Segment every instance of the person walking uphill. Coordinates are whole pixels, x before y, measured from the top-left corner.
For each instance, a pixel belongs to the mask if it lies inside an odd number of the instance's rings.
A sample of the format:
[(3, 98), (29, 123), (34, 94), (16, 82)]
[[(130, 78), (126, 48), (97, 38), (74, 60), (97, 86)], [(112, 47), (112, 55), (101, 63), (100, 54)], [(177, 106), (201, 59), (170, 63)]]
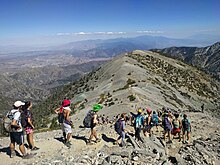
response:
[(33, 116), (30, 110), (31, 110), (32, 106), (32, 102), (31, 101), (27, 101), (26, 103), (25, 101), (25, 104), (22, 109), (23, 109), (23, 111), (21, 115), (21, 119), (22, 125), (25, 129), (26, 134), (27, 136), (27, 140), (29, 147), (32, 151), (35, 150), (39, 150), (39, 148), (34, 145), (33, 135), (34, 129), (33, 120)]
[(124, 147), (125, 145), (125, 135), (126, 137), (125, 130), (125, 126), (126, 114), (124, 113), (122, 113), (120, 119), (119, 118), (117, 122), (116, 120), (115, 126), (115, 130), (119, 135), (119, 136), (116, 141), (116, 142), (114, 143), (119, 144), (118, 142), (120, 138), (121, 139), (122, 137), (121, 146)]
[(142, 129), (144, 125), (144, 117), (142, 115), (142, 109), (140, 108), (137, 110), (137, 114), (132, 114), (134, 113), (130, 112), (133, 117), (135, 118), (134, 121), (135, 136), (135, 138), (138, 140), (136, 141), (141, 141), (142, 143), (144, 142), (140, 135)]
[(19, 146), (19, 149), (22, 155), (23, 160), (24, 159), (28, 159), (33, 157), (33, 155), (31, 154), (27, 154), (24, 145), (24, 136), (22, 127), (21, 122), (21, 114), (22, 106), (26, 105), (25, 104), (25, 103), (20, 101), (16, 101), (13, 106), (14, 109), (9, 112), (12, 116), (11, 128), (10, 135), (10, 149), (11, 153), (10, 156), (11, 158), (15, 156), (16, 156), (15, 149), (15, 144), (16, 142)]
[(102, 106), (98, 104), (96, 104), (93, 106), (91, 117), (91, 121), (89, 122), (91, 122), (90, 126), (91, 130), (91, 133), (89, 139), (87, 143), (89, 145), (90, 145), (93, 143), (91, 142), (93, 138), (94, 136), (96, 140), (95, 142), (97, 143), (101, 141), (102, 140), (98, 138), (96, 128), (95, 128), (98, 123), (97, 117), (97, 113), (101, 108), (102, 110)]
[[(192, 129), (192, 127), (189, 119), (188, 119), (186, 114), (185, 113), (182, 120), (182, 124), (183, 138), (183, 144), (188, 144), (190, 137), (190, 133)], [(185, 133), (187, 133), (187, 139), (186, 141)]]

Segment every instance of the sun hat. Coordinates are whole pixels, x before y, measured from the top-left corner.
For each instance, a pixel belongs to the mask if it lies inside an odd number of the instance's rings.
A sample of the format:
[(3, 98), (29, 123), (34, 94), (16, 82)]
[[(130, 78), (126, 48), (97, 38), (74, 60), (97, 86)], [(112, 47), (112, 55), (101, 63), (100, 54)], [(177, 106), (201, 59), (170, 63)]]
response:
[(102, 106), (99, 104), (94, 104), (93, 107), (92, 111), (97, 112), (102, 109)]
[(25, 105), (25, 103), (21, 101), (16, 101), (14, 104), (15, 107), (19, 107), (23, 105)]

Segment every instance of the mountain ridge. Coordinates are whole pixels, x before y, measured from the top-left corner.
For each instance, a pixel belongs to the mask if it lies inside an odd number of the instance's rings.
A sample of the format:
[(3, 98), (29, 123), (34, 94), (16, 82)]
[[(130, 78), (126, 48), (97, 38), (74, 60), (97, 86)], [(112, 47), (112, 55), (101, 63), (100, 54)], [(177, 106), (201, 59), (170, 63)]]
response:
[(173, 47), (162, 49), (153, 49), (153, 51), (161, 53), (165, 55), (180, 59), (181, 60), (185, 61), (187, 63), (197, 67), (206, 71), (210, 73), (215, 75), (218, 78), (220, 78), (220, 42), (216, 42), (216, 43), (210, 46), (198, 48), (199, 47)]

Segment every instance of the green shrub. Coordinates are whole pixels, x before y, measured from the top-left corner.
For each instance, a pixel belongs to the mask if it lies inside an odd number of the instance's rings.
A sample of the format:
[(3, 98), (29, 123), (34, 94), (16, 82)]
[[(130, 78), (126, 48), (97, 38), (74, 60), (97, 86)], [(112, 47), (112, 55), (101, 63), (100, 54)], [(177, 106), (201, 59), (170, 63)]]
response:
[(134, 95), (130, 95), (127, 97), (130, 101), (134, 101), (136, 98)]

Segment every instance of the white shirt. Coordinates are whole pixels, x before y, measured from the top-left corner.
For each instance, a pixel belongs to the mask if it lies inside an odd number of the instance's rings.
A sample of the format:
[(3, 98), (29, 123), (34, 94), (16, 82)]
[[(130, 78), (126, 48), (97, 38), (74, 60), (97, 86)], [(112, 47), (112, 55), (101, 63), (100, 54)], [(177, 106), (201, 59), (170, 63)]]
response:
[(15, 109), (11, 110), (11, 113), (15, 115), (13, 115), (13, 120), (16, 120), (18, 125), (21, 127), (21, 129), (15, 131), (15, 130), (12, 132), (22, 132), (21, 120), (21, 112), (19, 110)]

